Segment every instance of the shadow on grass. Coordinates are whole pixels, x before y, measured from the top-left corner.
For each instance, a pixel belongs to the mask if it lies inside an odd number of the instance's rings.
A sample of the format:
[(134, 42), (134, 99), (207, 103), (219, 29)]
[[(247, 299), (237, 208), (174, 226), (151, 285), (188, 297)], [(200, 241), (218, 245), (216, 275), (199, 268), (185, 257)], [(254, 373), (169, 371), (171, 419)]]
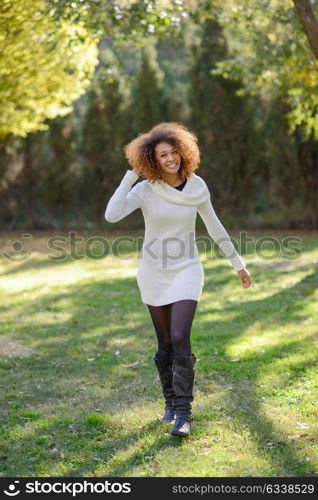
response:
[[(22, 339), (37, 352), (25, 359), (13, 357), (3, 361), (1, 366), (8, 392), (30, 392), (26, 403), (22, 396), (11, 397), (19, 405), (15, 410), (21, 412), (23, 408), (46, 408), (49, 416), (63, 411), (73, 419), (78, 427), (76, 437), (80, 442), (83, 433), (83, 447), (89, 456), (92, 452), (102, 462), (111, 462), (108, 469), (110, 476), (125, 475), (134, 465), (144, 463), (145, 456), (152, 457), (166, 447), (181, 446), (181, 440), (169, 436), (155, 435), (161, 423), (152, 421), (137, 431), (118, 426), (120, 436), (110, 436), (110, 441), (96, 446), (96, 431), (88, 431), (74, 410), (70, 398), (82, 399), (78, 388), (82, 382), (90, 394), (84, 400), (83, 414), (94, 411), (96, 402), (115, 418), (117, 413), (115, 401), (124, 407), (149, 401), (155, 402), (154, 394), (160, 396), (159, 381), (148, 382), (156, 376), (151, 359), (156, 345), (155, 335), (147, 308), (141, 306), (135, 278), (125, 278), (68, 287), (65, 293), (45, 294), (35, 301), (25, 299), (25, 306), (20, 308), (20, 312), (27, 321), (16, 325), (12, 336)], [(248, 384), (240, 394), (241, 416), (242, 426), (248, 426), (257, 446), (268, 454), (277, 471), (277, 475), (308, 475), (312, 467), (310, 463), (303, 464), (297, 452), (297, 445), (283, 439), (277, 440), (272, 422), (262, 415), (261, 407), (256, 401), (257, 384), (260, 370), (287, 355), (301, 347), (301, 342), (291, 342), (286, 339), (286, 343), (272, 348), (260, 360), (251, 355), (243, 358), (246, 369), (239, 373), (242, 366), (219, 370), (225, 385), (235, 382), (239, 388), (248, 378)], [(286, 310), (290, 308), (288, 321), (297, 321), (302, 308), (301, 302), (313, 294), (317, 287), (318, 279), (317, 274), (311, 274), (292, 286), (263, 299), (250, 300), (225, 306), (222, 310), (225, 320), (214, 322), (205, 319), (206, 314), (220, 313), (216, 308), (198, 312), (197, 317), (207, 331), (213, 327), (213, 337), (222, 355), (233, 340), (238, 338), (255, 320), (278, 325), (286, 323)], [(75, 463), (83, 451), (77, 444), (73, 445), (59, 428), (43, 423), (33, 436), (15, 437), (15, 433), (21, 426), (14, 416), (14, 409), (10, 410), (4, 417), (6, 433), (11, 431), (15, 449), (21, 448), (21, 456), (6, 460), (8, 466), (3, 470), (9, 475), (37, 475), (44, 468), (54, 469), (57, 462), (63, 462), (63, 457), (52, 457), (44, 446), (40, 447), (39, 453), (34, 460), (35, 439), (52, 431), (56, 447), (67, 448), (68, 453), (73, 453)], [(64, 312), (66, 307), (69, 319), (60, 321), (57, 316), (56, 323), (32, 324), (32, 316), (36, 317), (39, 309), (56, 313)], [(82, 475), (95, 474), (97, 461), (89, 459), (85, 463), (66, 466), (65, 475)], [(218, 285), (226, 283), (227, 266), (220, 265), (206, 272), (207, 281), (211, 280)], [(134, 451), (127, 457), (116, 459), (116, 455), (149, 433), (154, 434), (151, 442)], [(226, 404), (230, 412), (238, 402), (237, 396), (227, 393)], [(309, 359), (294, 367), (294, 378), (311, 363)], [(205, 421), (194, 422), (197, 431), (192, 438), (205, 431)], [(202, 340), (198, 334), (197, 344), (207, 345), (207, 334)], [(283, 315), (278, 308), (281, 303), (288, 304)], [(141, 365), (131, 366), (136, 359), (141, 360)], [(39, 392), (35, 389), (39, 383), (44, 389)], [(267, 446), (268, 441), (276, 443), (272, 448)], [(203, 372), (210, 370), (202, 362)], [(262, 270), (253, 277), (256, 282)], [(66, 405), (58, 405), (61, 400), (66, 400)], [(67, 305), (59, 304), (66, 297)], [(221, 331), (217, 332), (216, 323), (220, 325)], [(226, 319), (227, 313), (235, 318)], [(116, 356), (116, 350), (120, 350), (120, 356)], [(140, 303), (135, 305), (136, 298)]]
[[(292, 286), (261, 300), (252, 300), (234, 305), (224, 307), (224, 320), (215, 322), (220, 325), (221, 332), (217, 335), (215, 323), (203, 320), (206, 313), (211, 314), (211, 309), (199, 313), (203, 323), (203, 330), (209, 331), (212, 323), (212, 330), (213, 340), (217, 340), (219, 352), (215, 357), (218, 362), (218, 372), (222, 374), (222, 379), (226, 385), (235, 383), (239, 394), (226, 392), (226, 398), (224, 402), (230, 413), (235, 405), (241, 409), (235, 416), (241, 420), (242, 426), (248, 426), (255, 442), (261, 451), (265, 451), (277, 469), (277, 475), (284, 476), (301, 475), (310, 475), (315, 466), (308, 461), (304, 463), (299, 455), (296, 444), (282, 437), (278, 440), (274, 424), (262, 414), (263, 410), (257, 401), (257, 383), (261, 376), (260, 372), (270, 371), (272, 363), (280, 359), (285, 359), (302, 349), (302, 341), (292, 341), (287, 337), (286, 342), (266, 349), (266, 355), (259, 354), (244, 355), (238, 364), (229, 363), (229, 359), (222, 358), (224, 362), (219, 362), (219, 355), (224, 354), (231, 343), (243, 334), (248, 327), (254, 324), (255, 318), (259, 322), (268, 325), (282, 325), (303, 320), (300, 314), (302, 307), (302, 302), (315, 293), (318, 285), (318, 273), (312, 273)], [(288, 367), (290, 375), (286, 380), (285, 385), (290, 384), (311, 366), (316, 366), (316, 360), (313, 352), (312, 359), (307, 358), (298, 362), (289, 360)], [(203, 341), (204, 335), (200, 335), (201, 340), (199, 344), (205, 345), (210, 335), (206, 334)], [(237, 313), (235, 317), (230, 320), (226, 320), (226, 313)], [(283, 303), (286, 305), (283, 315), (278, 306)], [(310, 342), (316, 340), (316, 333), (306, 339)], [(288, 320), (283, 316), (288, 312)], [(257, 275), (254, 275), (254, 281), (257, 281)]]
[[(113, 421), (106, 426), (93, 426), (80, 419), (65, 419), (65, 417), (55, 418), (53, 424), (48, 423), (34, 428), (33, 432), (26, 433), (25, 439), (21, 439), (20, 444), (23, 449), (25, 462), (24, 467), (28, 469), (28, 474), (34, 476), (41, 474), (49, 468), (49, 474), (55, 476), (54, 468), (64, 461), (62, 457), (66, 455), (67, 461), (63, 476), (79, 477), (96, 474), (96, 468), (100, 465), (104, 466), (113, 461), (107, 472), (107, 476), (119, 476), (145, 461), (145, 456), (151, 459), (159, 451), (171, 446), (178, 447), (183, 443), (180, 439), (166, 435), (169, 430), (167, 425), (162, 424), (159, 420), (152, 421), (144, 425), (140, 425), (137, 429), (132, 429), (117, 421), (115, 415)], [(116, 457), (130, 446), (141, 440), (148, 435), (152, 435), (152, 442), (142, 446), (127, 457)], [(8, 465), (14, 470), (14, 457)], [(40, 444), (41, 448), (35, 449)]]
[[(141, 251), (143, 241), (142, 236), (135, 240), (135, 237), (130, 237), (134, 247), (130, 249), (126, 241), (127, 235), (119, 235), (115, 236), (104, 234), (95, 234), (83, 237), (80, 244), (76, 243), (74, 239), (55, 235), (57, 239), (55, 244), (48, 247), (37, 249), (36, 246), (30, 250), (26, 249), (21, 251), (21, 257), (18, 252), (7, 251), (0, 251), (0, 257), (2, 260), (2, 264), (7, 264), (8, 268), (0, 274), (0, 276), (8, 276), (23, 272), (48, 268), (63, 265), (72, 262), (82, 262), (103, 260), (109, 256), (118, 257), (122, 259), (128, 258), (130, 261), (132, 252), (137, 253)], [(41, 257), (35, 256), (31, 253), (40, 253)], [(128, 248), (124, 248), (123, 243), (127, 244)], [(26, 255), (24, 259), (22, 255)]]

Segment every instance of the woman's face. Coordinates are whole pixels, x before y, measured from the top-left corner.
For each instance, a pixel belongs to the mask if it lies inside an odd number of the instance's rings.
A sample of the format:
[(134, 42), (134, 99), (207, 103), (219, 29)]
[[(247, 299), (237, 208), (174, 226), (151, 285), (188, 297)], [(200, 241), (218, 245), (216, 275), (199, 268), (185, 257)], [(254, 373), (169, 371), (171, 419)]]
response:
[(158, 163), (163, 172), (169, 174), (176, 174), (181, 166), (181, 156), (177, 150), (174, 146), (166, 142), (161, 142), (155, 146), (155, 156)]

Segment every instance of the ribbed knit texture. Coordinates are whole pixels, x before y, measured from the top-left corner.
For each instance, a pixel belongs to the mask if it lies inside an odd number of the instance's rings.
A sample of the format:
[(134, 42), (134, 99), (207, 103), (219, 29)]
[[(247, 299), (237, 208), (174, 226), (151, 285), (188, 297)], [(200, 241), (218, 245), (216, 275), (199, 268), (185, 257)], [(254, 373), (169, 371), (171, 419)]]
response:
[(145, 223), (145, 232), (143, 245), (140, 257), (137, 275), (137, 282), (143, 303), (156, 306), (162, 305), (185, 299), (200, 300), (204, 283), (204, 273), (195, 240), (195, 224), (197, 213), (201, 216), (209, 235), (218, 245), (228, 258), (230, 263), (236, 271), (245, 268), (245, 263), (236, 251), (225, 229), (216, 215), (211, 203), (209, 190), (204, 180), (195, 174), (191, 174), (182, 190), (177, 189), (162, 181), (151, 183), (146, 180), (139, 182), (132, 188), (139, 176), (129, 169), (124, 176), (120, 184), (108, 202), (105, 212), (105, 220), (114, 223), (122, 219), (139, 207), (142, 211)]

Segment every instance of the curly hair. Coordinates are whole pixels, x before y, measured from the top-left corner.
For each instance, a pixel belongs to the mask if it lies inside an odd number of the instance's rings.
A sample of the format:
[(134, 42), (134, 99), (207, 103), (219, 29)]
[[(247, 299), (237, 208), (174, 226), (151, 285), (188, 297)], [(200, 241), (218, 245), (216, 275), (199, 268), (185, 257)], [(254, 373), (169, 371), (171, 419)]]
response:
[(150, 182), (154, 182), (162, 179), (162, 175), (155, 154), (155, 146), (162, 142), (166, 142), (176, 148), (181, 157), (181, 165), (178, 173), (183, 181), (198, 168), (200, 160), (200, 154), (197, 137), (184, 126), (182, 124), (174, 122), (163, 122), (153, 127), (149, 132), (141, 134), (124, 147), (125, 155), (130, 165), (141, 168), (140, 173), (144, 177)]

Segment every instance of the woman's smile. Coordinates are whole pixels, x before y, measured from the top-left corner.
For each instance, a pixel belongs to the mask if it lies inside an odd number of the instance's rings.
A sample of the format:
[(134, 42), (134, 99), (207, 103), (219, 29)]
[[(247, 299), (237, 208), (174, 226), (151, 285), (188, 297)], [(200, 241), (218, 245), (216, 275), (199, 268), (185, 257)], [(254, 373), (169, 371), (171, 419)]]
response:
[[(156, 159), (160, 167), (164, 174), (168, 174), (169, 181), (173, 184), (179, 180), (178, 172), (180, 168), (181, 164), (181, 156), (179, 152), (174, 145), (163, 141), (156, 145), (155, 149), (155, 153)], [(172, 175), (172, 177), (169, 176)]]

